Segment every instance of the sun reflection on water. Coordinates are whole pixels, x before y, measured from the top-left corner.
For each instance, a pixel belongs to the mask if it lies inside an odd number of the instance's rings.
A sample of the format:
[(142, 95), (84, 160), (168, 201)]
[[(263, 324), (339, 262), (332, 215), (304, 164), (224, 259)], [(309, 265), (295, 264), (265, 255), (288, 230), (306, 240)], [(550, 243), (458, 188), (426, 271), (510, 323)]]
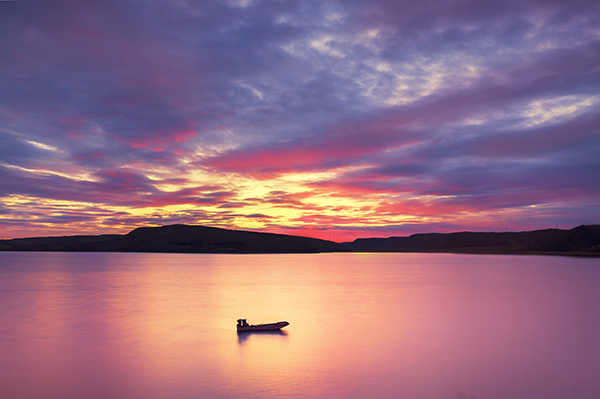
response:
[[(597, 260), (532, 257), (396, 254), (247, 255), (73, 254), (14, 254), (14, 260), (4, 253), (0, 279), (0, 309), (3, 321), (0, 331), (0, 388), (16, 399), (140, 398), (319, 397), (422, 397), (428, 399), (455, 397), (457, 392), (474, 397), (499, 397), (560, 399), (572, 387), (581, 387), (578, 397), (591, 397), (600, 390), (597, 374), (600, 356), (594, 332), (600, 327)], [(245, 317), (252, 324), (286, 320), (291, 323), (279, 332), (236, 333), (236, 319)]]

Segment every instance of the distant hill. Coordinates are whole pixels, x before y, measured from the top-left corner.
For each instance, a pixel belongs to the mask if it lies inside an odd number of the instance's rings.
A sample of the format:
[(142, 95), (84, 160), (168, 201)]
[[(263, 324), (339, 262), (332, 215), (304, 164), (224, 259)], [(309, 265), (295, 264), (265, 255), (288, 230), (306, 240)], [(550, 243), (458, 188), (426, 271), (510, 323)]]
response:
[(199, 226), (185, 225), (170, 225), (161, 227), (146, 227), (138, 228), (125, 235), (74, 236), (27, 238), (7, 240), (0, 240), (0, 251), (54, 251), (107, 252), (157, 252), (180, 253), (301, 253), (342, 252), (347, 250), (343, 245), (329, 241), (311, 238), (278, 234), (251, 232)]
[(583, 225), (569, 230), (551, 229), (523, 232), (486, 233), (482, 232), (461, 232), (444, 234), (434, 233), (412, 235), (408, 237), (370, 238), (360, 239), (343, 244), (349, 251), (356, 252), (429, 252), (452, 253), (495, 254), (544, 254), (600, 256), (600, 225)]
[(331, 252), (420, 252), (443, 253), (504, 254), (538, 254), (600, 256), (600, 225), (584, 225), (568, 230), (551, 229), (523, 232), (513, 232), (495, 233), (473, 232), (415, 234), (408, 237), (366, 238), (340, 244), (329, 241), (298, 236), (242, 231), (200, 226), (182, 225), (170, 225), (161, 227), (146, 227), (138, 228), (125, 235), (72, 236), (27, 238), (7, 240), (0, 240), (0, 251), (69, 251), (92, 252), (157, 252), (180, 253), (308, 253)]

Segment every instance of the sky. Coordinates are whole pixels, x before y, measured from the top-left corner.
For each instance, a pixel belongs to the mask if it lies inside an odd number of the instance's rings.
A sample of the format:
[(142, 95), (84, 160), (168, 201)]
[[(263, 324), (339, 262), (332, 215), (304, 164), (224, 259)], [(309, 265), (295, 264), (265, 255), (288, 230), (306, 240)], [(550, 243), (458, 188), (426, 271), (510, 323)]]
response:
[(123, 234), (137, 227), (181, 223), (309, 236), (341, 242), (363, 237), (405, 236), (415, 233), (466, 231), (519, 231), (600, 223), (600, 3), (596, 0), (419, 0), (269, 1), (251, 0), (188, 1), (182, 0), (23, 0), (0, 2), (0, 238), (85, 234)]

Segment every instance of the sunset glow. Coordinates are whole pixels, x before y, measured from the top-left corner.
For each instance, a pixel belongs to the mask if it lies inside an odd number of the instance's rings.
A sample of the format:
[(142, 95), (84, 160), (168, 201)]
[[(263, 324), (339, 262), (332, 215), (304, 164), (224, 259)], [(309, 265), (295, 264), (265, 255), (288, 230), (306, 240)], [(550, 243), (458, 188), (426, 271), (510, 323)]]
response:
[(309, 236), (339, 241), (427, 232), (528, 230), (600, 223), (600, 4), (596, 1), (444, 1), (422, 2), (381, 0), (333, 1), (214, 1), (188, 2), (123, 0), (117, 2), (21, 0), (0, 4), (0, 238), (57, 235), (126, 233), (137, 227), (182, 223)]

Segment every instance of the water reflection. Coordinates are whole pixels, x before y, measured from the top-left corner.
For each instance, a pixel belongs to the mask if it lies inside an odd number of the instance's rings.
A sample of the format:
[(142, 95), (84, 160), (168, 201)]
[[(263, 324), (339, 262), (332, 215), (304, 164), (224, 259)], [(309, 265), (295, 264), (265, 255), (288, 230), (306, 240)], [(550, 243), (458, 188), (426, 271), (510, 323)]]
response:
[(283, 337), (287, 338), (288, 332), (281, 330), (274, 331), (237, 331), (238, 339), (238, 344), (242, 345), (248, 341), (250, 337), (255, 336), (276, 336)]
[[(465, 398), (516, 399), (600, 398), (600, 345), (596, 345), (600, 326), (600, 259), (413, 254), (221, 255), (0, 253), (0, 399), (78, 399), (82, 398), (175, 399), (248, 397), (325, 398), (401, 397), (431, 399)], [(235, 321), (239, 315), (251, 315), (254, 320), (293, 320), (288, 330), (239, 332), (234, 341)]]

